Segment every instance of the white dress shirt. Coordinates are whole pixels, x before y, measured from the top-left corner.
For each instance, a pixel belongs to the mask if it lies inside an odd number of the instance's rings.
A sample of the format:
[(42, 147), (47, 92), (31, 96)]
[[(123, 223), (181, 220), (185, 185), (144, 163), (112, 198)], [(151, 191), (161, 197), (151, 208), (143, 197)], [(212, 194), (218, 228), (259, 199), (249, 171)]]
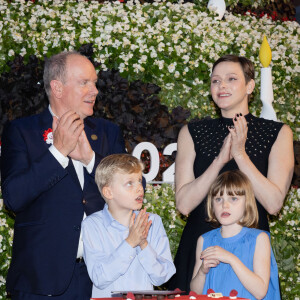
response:
[[(73, 164), (80, 183), (82, 190), (84, 186), (84, 172), (83, 168), (85, 167), (88, 173), (91, 173), (93, 169), (95, 162), (95, 154), (93, 150), (93, 157), (89, 164), (87, 165), (84, 164), (77, 160), (72, 159)], [(69, 162), (69, 158), (64, 156), (53, 144), (49, 147), (49, 150), (56, 159), (61, 165), (64, 169), (68, 166)], [(83, 256), (83, 248), (82, 235), (80, 231), (80, 236), (78, 248), (77, 257), (78, 258)], [(49, 110), (52, 116), (54, 116), (58, 118), (59, 119), (53, 112), (50, 105), (49, 106)], [(83, 220), (87, 216), (84, 212)]]

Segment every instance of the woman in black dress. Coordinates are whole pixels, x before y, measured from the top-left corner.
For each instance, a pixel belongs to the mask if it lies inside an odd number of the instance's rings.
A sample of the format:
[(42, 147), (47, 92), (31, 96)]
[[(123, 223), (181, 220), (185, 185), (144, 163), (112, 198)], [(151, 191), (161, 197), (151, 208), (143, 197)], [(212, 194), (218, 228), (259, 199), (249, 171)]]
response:
[(175, 175), (177, 209), (185, 215), (189, 215), (175, 259), (176, 273), (170, 282), (170, 289), (179, 288), (184, 291), (189, 292), (195, 260), (195, 252), (198, 237), (213, 228), (206, 221), (205, 205), (207, 193), (211, 184), (220, 173), (229, 170), (239, 169), (247, 175), (253, 185), (259, 213), (259, 228), (269, 231), (267, 214), (276, 214), (281, 208), (292, 178), (294, 161), (293, 148), (293, 135), (291, 129), (282, 123), (255, 117), (249, 113), (248, 100), (255, 86), (253, 65), (247, 58), (231, 55), (225, 55), (217, 60), (213, 66), (211, 80), (211, 94), (214, 101), (221, 111), (222, 118), (216, 119), (205, 118), (199, 121), (189, 123), (181, 129), (178, 139)]

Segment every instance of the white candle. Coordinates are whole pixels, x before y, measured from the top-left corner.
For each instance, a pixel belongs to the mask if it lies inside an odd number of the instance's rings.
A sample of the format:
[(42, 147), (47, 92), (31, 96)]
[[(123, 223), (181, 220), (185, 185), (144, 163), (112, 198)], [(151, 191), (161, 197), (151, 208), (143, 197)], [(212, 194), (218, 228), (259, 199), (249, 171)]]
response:
[(263, 68), (261, 68), (261, 84), (260, 97), (263, 105), (260, 117), (276, 121), (277, 119), (276, 114), (272, 105), (273, 100), (274, 100), (272, 84), (272, 74), (271, 69), (269, 66), (272, 56), (270, 47), (265, 36), (264, 37), (263, 42), (261, 46), (259, 55)]

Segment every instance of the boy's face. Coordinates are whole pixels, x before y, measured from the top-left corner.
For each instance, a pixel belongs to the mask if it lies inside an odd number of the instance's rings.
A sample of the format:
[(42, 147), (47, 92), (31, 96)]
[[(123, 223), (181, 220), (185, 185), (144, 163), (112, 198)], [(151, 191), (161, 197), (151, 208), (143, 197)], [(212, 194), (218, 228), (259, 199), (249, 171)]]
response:
[(116, 172), (113, 177), (111, 184), (107, 187), (105, 187), (107, 193), (106, 198), (108, 199), (109, 209), (112, 210), (124, 210), (122, 211), (131, 210), (137, 210), (141, 209), (143, 202), (144, 194), (144, 190), (142, 184), (142, 173), (138, 172), (129, 174), (127, 173)]

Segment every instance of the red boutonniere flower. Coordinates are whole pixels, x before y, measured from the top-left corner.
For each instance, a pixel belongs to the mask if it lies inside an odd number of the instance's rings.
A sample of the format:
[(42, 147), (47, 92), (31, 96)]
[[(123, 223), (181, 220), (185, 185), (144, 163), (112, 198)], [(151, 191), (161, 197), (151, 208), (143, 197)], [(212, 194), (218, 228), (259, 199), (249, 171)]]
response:
[(44, 131), (43, 135), (44, 141), (48, 144), (53, 144), (53, 135), (52, 128), (48, 128), (48, 129)]

